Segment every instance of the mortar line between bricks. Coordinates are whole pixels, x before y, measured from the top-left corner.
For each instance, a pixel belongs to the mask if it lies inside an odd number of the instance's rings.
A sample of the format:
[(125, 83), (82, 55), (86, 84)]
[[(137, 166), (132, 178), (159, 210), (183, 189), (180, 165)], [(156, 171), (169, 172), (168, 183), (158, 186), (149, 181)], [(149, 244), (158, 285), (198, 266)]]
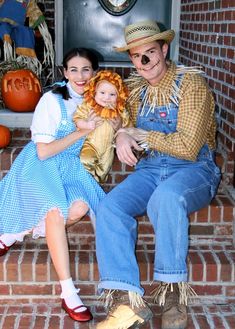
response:
[(226, 320), (226, 317), (225, 319), (224, 314), (221, 309), (220, 310), (219, 314), (225, 327), (225, 329), (230, 329), (230, 327)]
[(50, 265), (50, 255), (48, 251), (47, 258), (47, 264), (46, 268), (47, 272), (47, 279), (49, 283), (51, 280)]
[(47, 315), (45, 323), (44, 329), (48, 329), (51, 315), (51, 308), (50, 306), (49, 311), (47, 311)]
[(195, 314), (192, 308), (190, 308), (190, 312), (194, 326), (195, 326), (195, 329), (201, 329), (197, 321)]
[(37, 248), (34, 253), (33, 259), (32, 262), (32, 268), (33, 276), (32, 274), (33, 282), (37, 281), (36, 280), (36, 262), (38, 257), (39, 251)]
[(75, 278), (74, 278), (77, 282), (79, 279), (79, 252), (77, 251), (75, 251), (75, 266), (76, 264), (75, 269)]
[(94, 281), (94, 254), (93, 252), (89, 252), (89, 268), (90, 272), (89, 276), (91, 281)]
[(24, 254), (25, 251), (24, 248), (23, 248), (20, 253), (17, 264), (18, 270), (18, 281), (21, 282), (22, 280), (22, 276), (21, 267), (22, 261)]
[(36, 317), (37, 311), (37, 307), (38, 306), (34, 305), (32, 315), (32, 319), (31, 328), (29, 329), (33, 329), (35, 327)]
[(17, 329), (19, 326), (20, 320), (22, 316), (22, 309), (19, 315), (18, 313), (17, 316), (15, 320), (15, 322), (14, 329)]
[(205, 260), (203, 256), (201, 251), (199, 250), (197, 250), (200, 260), (201, 259), (203, 266), (203, 274), (202, 281), (205, 282), (206, 280), (206, 265), (207, 265)]
[(216, 256), (216, 251), (215, 253), (214, 249), (211, 249), (211, 251), (213, 255), (216, 262), (217, 268), (217, 281), (220, 282), (221, 280), (221, 263), (217, 255)]
[(208, 215), (209, 219), (208, 217), (208, 223), (214, 223), (212, 221), (211, 210), (212, 212), (211, 207), (211, 203), (208, 207)]
[(209, 311), (206, 305), (204, 305), (202, 306), (203, 310), (203, 311), (206, 317), (206, 319), (208, 323), (209, 324), (211, 329), (215, 329), (214, 322), (210, 312)]
[(7, 280), (7, 262), (9, 258), (9, 253), (10, 255), (9, 251), (5, 256), (5, 258), (3, 262), (3, 274), (4, 282), (8, 281)]
[(64, 329), (64, 316), (66, 316), (60, 313), (60, 329)]
[(2, 328), (6, 315), (8, 311), (9, 306), (8, 306), (4, 308), (4, 312), (2, 318), (0, 322), (0, 328)]
[(231, 266), (232, 270), (231, 271), (231, 279), (233, 283), (234, 279), (234, 265), (235, 267), (234, 261), (230, 258), (232, 257), (229, 257), (228, 253), (225, 249), (224, 252), (224, 253)]

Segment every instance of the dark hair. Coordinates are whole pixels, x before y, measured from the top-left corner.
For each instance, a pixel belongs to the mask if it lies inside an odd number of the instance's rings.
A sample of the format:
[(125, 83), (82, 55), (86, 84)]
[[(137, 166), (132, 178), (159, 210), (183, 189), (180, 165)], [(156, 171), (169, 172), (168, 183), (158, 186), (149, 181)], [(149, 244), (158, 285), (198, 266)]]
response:
[[(87, 59), (91, 64), (93, 70), (96, 71), (99, 67), (98, 56), (91, 50), (87, 48), (73, 48), (65, 54), (62, 64), (64, 69), (68, 70), (68, 61), (77, 56)], [(68, 90), (66, 86), (63, 86), (55, 85), (52, 92), (56, 94), (61, 94), (63, 98), (64, 99), (68, 100), (70, 97)], [(63, 81), (67, 82), (68, 81), (64, 76), (62, 80)]]

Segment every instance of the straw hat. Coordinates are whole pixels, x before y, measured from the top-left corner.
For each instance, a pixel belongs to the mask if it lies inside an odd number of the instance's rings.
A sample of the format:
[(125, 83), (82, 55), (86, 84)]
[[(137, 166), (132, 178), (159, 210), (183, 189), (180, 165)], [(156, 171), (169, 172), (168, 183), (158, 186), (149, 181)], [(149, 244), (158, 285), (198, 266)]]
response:
[(168, 30), (161, 32), (159, 27), (155, 21), (151, 20), (146, 20), (130, 25), (128, 25), (124, 30), (126, 45), (122, 47), (114, 47), (114, 49), (118, 52), (123, 52), (128, 50), (134, 47), (143, 45), (151, 42), (157, 40), (163, 40), (167, 43), (169, 44), (173, 39), (175, 35), (175, 34), (174, 30)]

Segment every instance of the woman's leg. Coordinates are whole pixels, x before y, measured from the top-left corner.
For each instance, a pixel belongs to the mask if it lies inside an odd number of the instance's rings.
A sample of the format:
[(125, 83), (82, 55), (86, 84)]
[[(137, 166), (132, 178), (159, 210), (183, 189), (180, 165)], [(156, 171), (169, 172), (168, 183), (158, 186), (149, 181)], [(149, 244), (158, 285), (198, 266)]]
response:
[[(67, 240), (64, 220), (59, 210), (54, 208), (53, 210), (49, 211), (46, 217), (45, 226), (46, 224), (46, 238), (49, 251), (56, 271), (61, 285), (62, 291), (61, 296), (65, 301), (67, 306), (72, 309), (83, 304), (77, 293), (78, 292), (73, 283), (71, 278), (69, 256), (68, 244)], [(87, 309), (85, 307), (77, 309), (77, 312), (82, 312)]]

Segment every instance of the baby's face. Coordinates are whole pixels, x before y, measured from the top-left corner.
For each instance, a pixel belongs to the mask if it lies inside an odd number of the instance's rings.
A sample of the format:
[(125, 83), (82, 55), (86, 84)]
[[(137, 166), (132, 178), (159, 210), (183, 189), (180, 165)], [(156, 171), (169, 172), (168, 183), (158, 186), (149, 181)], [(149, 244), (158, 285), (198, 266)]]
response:
[(104, 107), (111, 107), (115, 108), (117, 100), (118, 95), (115, 86), (110, 83), (107, 81), (101, 81), (96, 88), (95, 99), (96, 103)]

